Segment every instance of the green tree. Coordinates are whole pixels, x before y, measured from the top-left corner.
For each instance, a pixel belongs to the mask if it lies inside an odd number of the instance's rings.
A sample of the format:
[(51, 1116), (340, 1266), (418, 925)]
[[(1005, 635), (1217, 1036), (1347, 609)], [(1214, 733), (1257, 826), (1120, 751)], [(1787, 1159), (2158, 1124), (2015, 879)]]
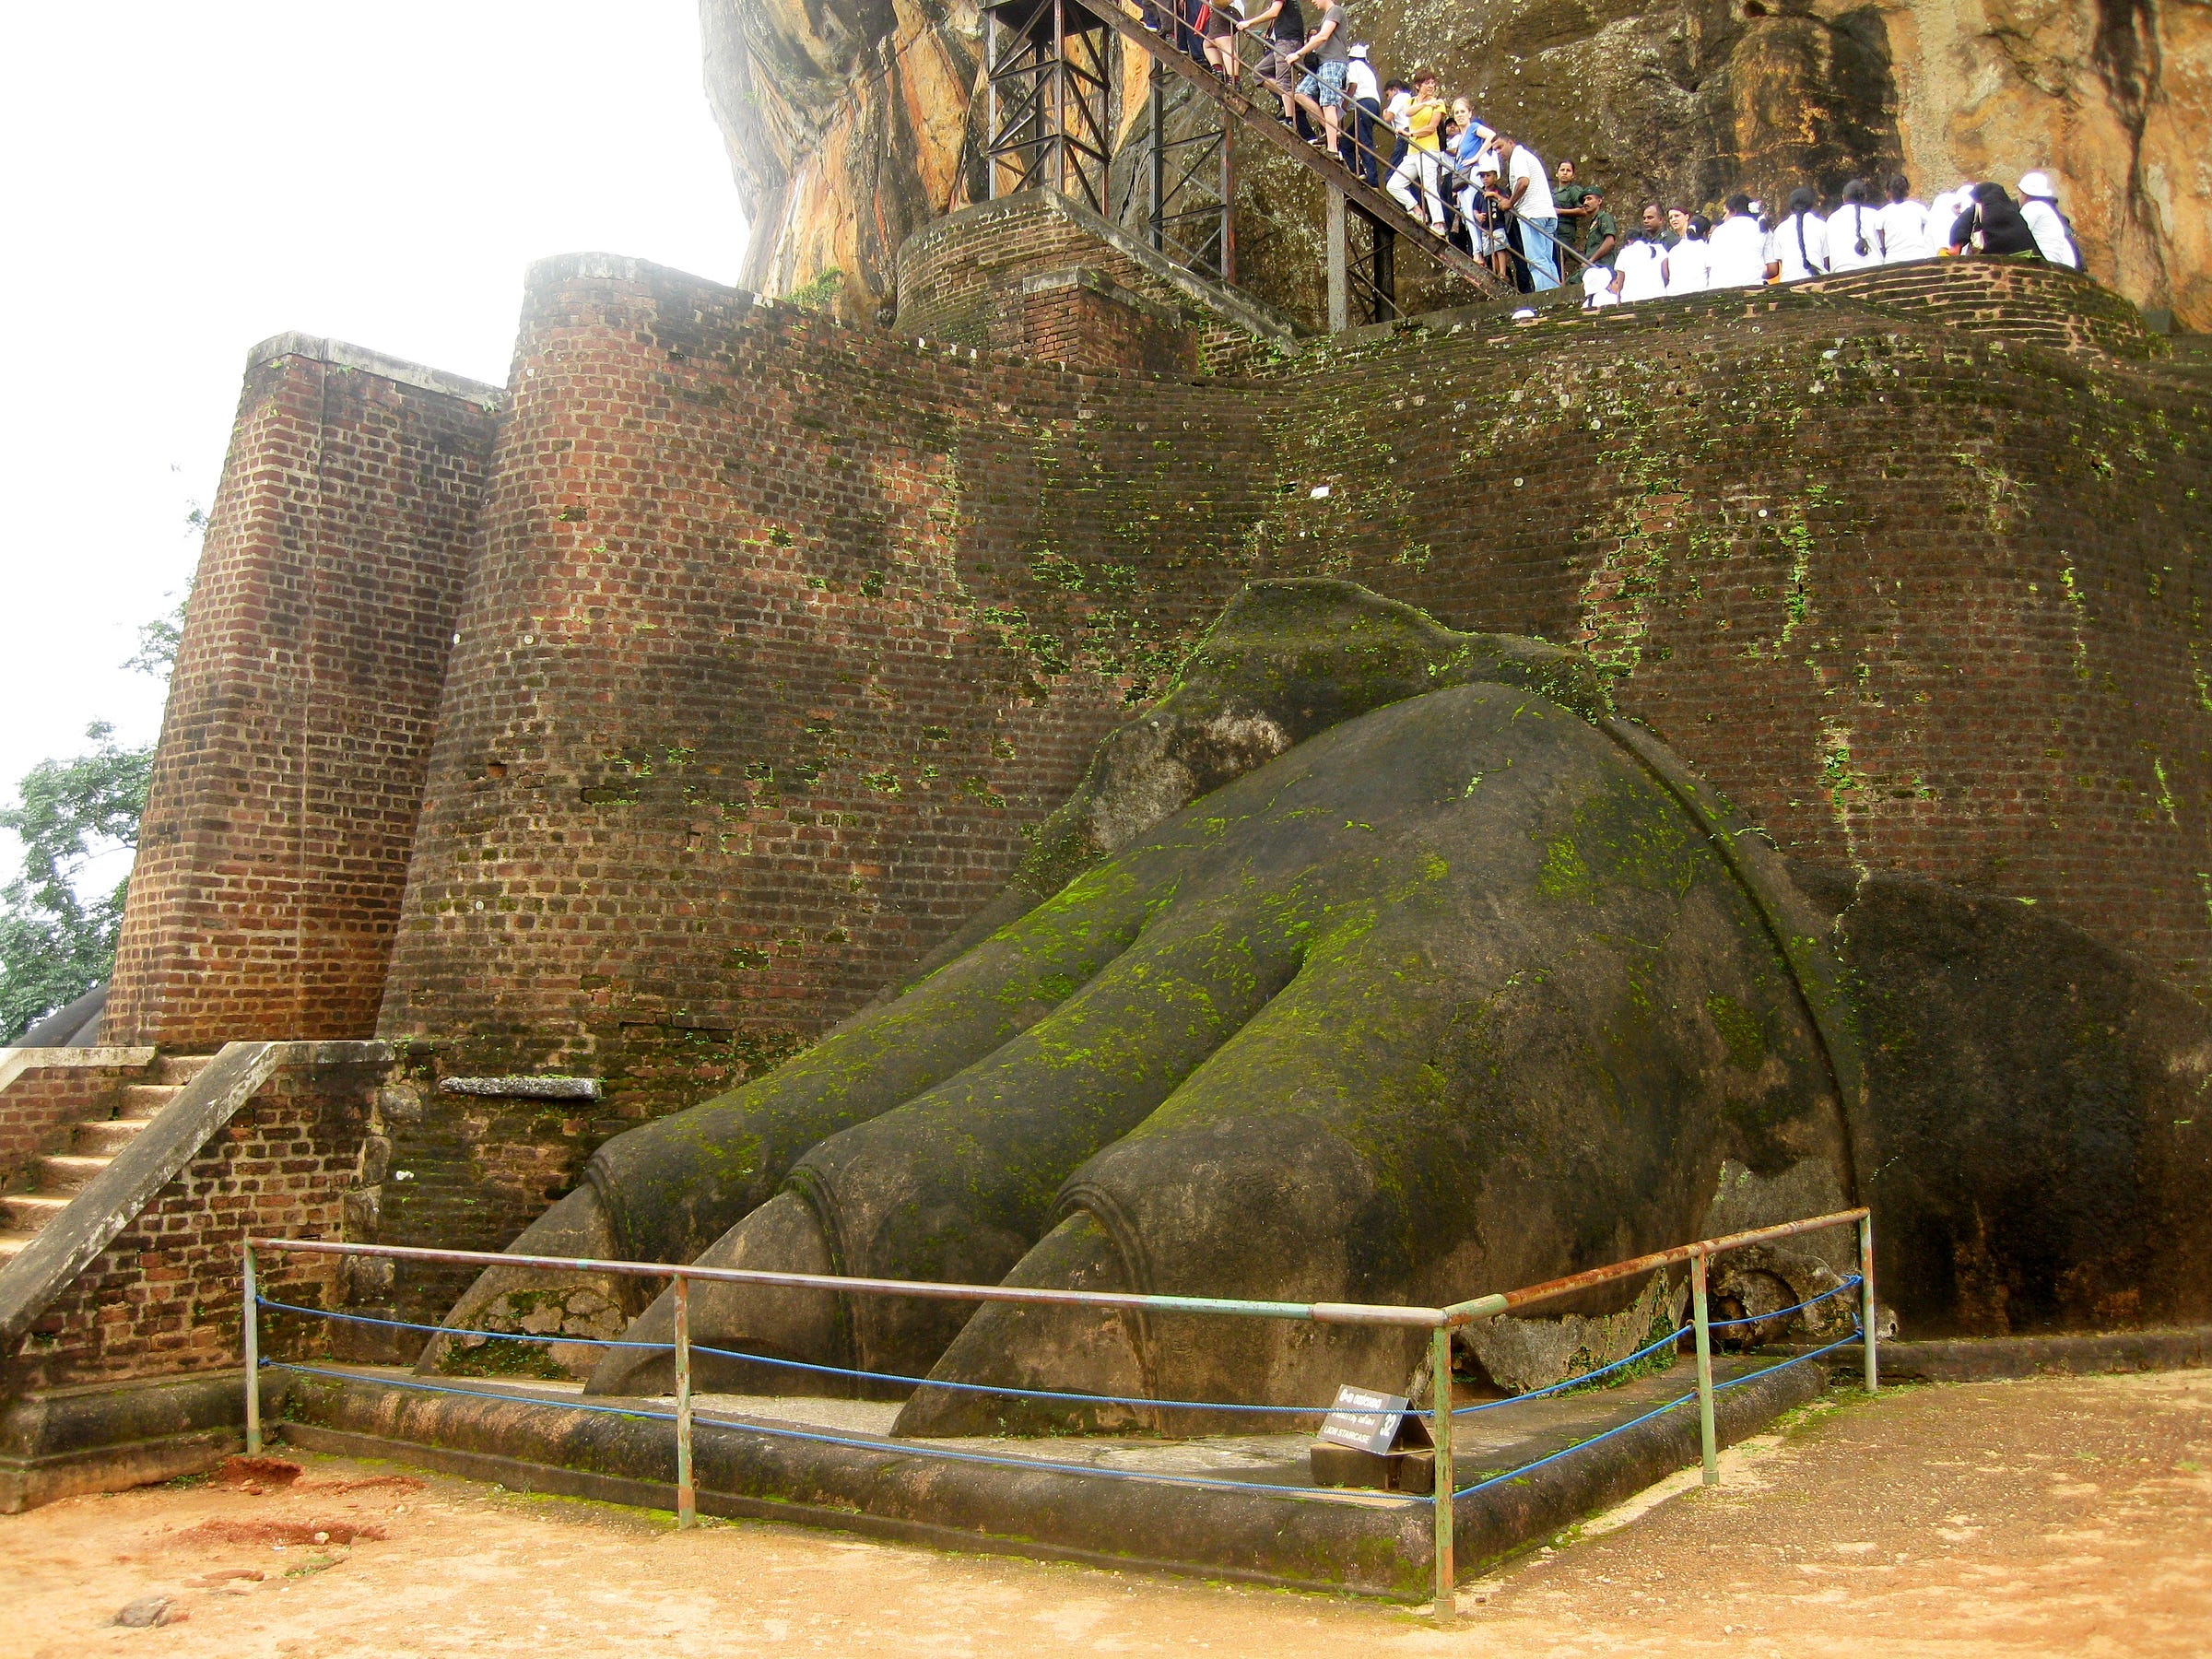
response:
[[(20, 874), (0, 889), (0, 1041), (11, 1041), (31, 1024), (65, 1006), (106, 978), (112, 970), (128, 884), (128, 876), (110, 892), (85, 899), (76, 879), (90, 860), (119, 848), (135, 849), (153, 761), (154, 747), (123, 747), (113, 742), (112, 725), (98, 721), (86, 729), (93, 748), (70, 759), (41, 761), (19, 783), (17, 806), (0, 809), (0, 828), (15, 833), (25, 850)], [(190, 588), (172, 611), (140, 627), (136, 650), (124, 665), (165, 681), (172, 671)], [(193, 529), (205, 529), (205, 516), (195, 508), (187, 522)]]
[(25, 848), (22, 873), (0, 890), (0, 1030), (11, 1041), (34, 1021), (63, 1006), (104, 979), (112, 966), (128, 880), (88, 900), (77, 893), (75, 877), (93, 857), (117, 847), (135, 847), (153, 758), (152, 746), (127, 749), (113, 743), (112, 726), (95, 722), (86, 732), (94, 747), (68, 760), (42, 760), (21, 781), (18, 806), (0, 809), (0, 826), (16, 833)]

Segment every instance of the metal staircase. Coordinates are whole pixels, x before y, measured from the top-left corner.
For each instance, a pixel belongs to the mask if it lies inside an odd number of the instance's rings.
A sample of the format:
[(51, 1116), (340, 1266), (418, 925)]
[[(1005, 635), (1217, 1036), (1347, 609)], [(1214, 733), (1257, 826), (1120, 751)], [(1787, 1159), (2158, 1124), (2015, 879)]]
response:
[[(1234, 134), (1253, 135), (1316, 177), (1327, 189), (1330, 328), (1338, 331), (1355, 321), (1382, 321), (1397, 315), (1394, 255), (1406, 243), (1488, 298), (1511, 298), (1513, 291), (1476, 257), (1406, 213), (1393, 197), (1304, 139), (1279, 117), (1277, 94), (1245, 71), (1240, 53), (1233, 80), (1192, 59), (1174, 39), (1146, 28), (1141, 9), (1120, 0), (1006, 0), (985, 10), (989, 194), (995, 197), (1037, 185), (1056, 189), (1111, 218), (1106, 181), (1112, 159), (1110, 31), (1146, 52), (1154, 67), (1151, 100), (1152, 179), (1149, 229), (1154, 248), (1200, 275), (1235, 283)], [(1170, 114), (1189, 101), (1164, 96), (1170, 77), (1219, 112), (1218, 135), (1170, 132)], [(1366, 242), (1356, 258), (1349, 231), (1354, 223), (1365, 227)]]

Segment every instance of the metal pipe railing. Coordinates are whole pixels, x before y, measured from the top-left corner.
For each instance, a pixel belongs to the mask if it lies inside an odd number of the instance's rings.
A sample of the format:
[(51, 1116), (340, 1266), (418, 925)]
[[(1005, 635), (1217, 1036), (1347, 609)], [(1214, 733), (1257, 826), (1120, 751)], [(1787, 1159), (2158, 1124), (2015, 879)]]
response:
[(734, 1283), (952, 1300), (1016, 1302), (1428, 1330), (1431, 1394), (1428, 1410), (1434, 1450), (1432, 1603), (1438, 1618), (1451, 1620), (1454, 1583), (1452, 1336), (1475, 1322), (1688, 1262), (1690, 1269), (1701, 1451), (1706, 1484), (1719, 1482), (1707, 1269), (1711, 1259), (1734, 1250), (1855, 1222), (1858, 1230), (1865, 1385), (1870, 1393), (1878, 1386), (1871, 1212), (1861, 1207), (1686, 1244), (1511, 1291), (1489, 1294), (1443, 1308), (1320, 1301), (1298, 1302), (860, 1277), (606, 1259), (541, 1256), (317, 1240), (246, 1239), (243, 1247), (243, 1328), (246, 1442), (250, 1454), (262, 1451), (259, 1252), (609, 1274), (673, 1282), (677, 1516), (679, 1528), (696, 1524), (689, 1289), (691, 1282)]

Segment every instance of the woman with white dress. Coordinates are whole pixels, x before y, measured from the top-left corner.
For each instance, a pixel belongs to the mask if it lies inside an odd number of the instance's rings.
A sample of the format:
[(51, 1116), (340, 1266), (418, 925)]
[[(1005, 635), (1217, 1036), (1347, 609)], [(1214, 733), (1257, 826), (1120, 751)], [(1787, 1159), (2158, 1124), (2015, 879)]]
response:
[(1869, 188), (1865, 181), (1853, 178), (1843, 188), (1841, 203), (1827, 221), (1827, 240), (1830, 271), (1838, 273), (1877, 266), (1885, 261), (1880, 238), (1880, 214), (1868, 206)]
[(1889, 200), (1877, 216), (1877, 228), (1885, 264), (1897, 264), (1936, 257), (1937, 243), (1930, 232), (1931, 209), (1912, 195), (1909, 179), (1901, 173), (1891, 176), (1888, 190)]
[(1703, 214), (1688, 216), (1681, 240), (1665, 253), (1663, 263), (1665, 292), (1668, 297), (1704, 291), (1712, 286), (1711, 222)]

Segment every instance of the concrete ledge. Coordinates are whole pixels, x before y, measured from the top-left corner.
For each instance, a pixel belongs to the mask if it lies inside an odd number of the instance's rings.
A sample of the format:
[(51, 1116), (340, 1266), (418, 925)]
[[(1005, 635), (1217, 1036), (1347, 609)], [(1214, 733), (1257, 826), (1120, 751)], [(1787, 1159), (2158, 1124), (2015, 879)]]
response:
[(0, 1090), (4, 1090), (26, 1071), (45, 1068), (74, 1069), (142, 1069), (151, 1065), (158, 1054), (154, 1047), (0, 1048)]
[[(54, 1389), (20, 1395), (0, 1407), (0, 1513), (17, 1513), (71, 1495), (124, 1489), (210, 1468), (242, 1446), (243, 1371), (234, 1370), (190, 1377)], [(287, 1377), (276, 1372), (264, 1378), (264, 1404), (272, 1411), (280, 1402)]]
[(400, 384), (471, 403), (488, 410), (495, 408), (506, 399), (503, 389), (325, 336), (313, 336), (288, 331), (257, 344), (248, 352), (247, 371), (284, 357), (297, 357), (339, 368), (372, 374)]
[(1961, 1382), (2028, 1378), (2045, 1375), (2087, 1375), (2212, 1368), (2212, 1325), (2160, 1330), (1881, 1343), (1878, 1357), (1883, 1381)]
[(19, 1338), (55, 1296), (80, 1274), (276, 1071), (280, 1068), (390, 1065), (394, 1051), (382, 1041), (230, 1042), (0, 1272), (0, 1341)]
[[(941, 1547), (1416, 1601), (1427, 1599), (1432, 1566), (1430, 1507), (1189, 1487), (1141, 1477), (1115, 1478), (931, 1458), (912, 1443), (851, 1434), (839, 1445), (771, 1435), (758, 1420), (700, 1420), (693, 1438), (700, 1512), (815, 1525)], [(673, 1507), (674, 1430), (668, 1422), (571, 1407), (486, 1383), (468, 1395), (434, 1394), (371, 1376), (293, 1376), (288, 1400), (287, 1437), (309, 1449), (392, 1459), (532, 1490), (664, 1509)], [(1468, 1576), (1697, 1460), (1697, 1413), (1686, 1405), (1593, 1448), (1458, 1501), (1454, 1513), (1460, 1572)], [(1816, 1361), (1760, 1376), (1718, 1395), (1716, 1418), (1724, 1444), (1744, 1439), (1827, 1387), (1829, 1366)]]

